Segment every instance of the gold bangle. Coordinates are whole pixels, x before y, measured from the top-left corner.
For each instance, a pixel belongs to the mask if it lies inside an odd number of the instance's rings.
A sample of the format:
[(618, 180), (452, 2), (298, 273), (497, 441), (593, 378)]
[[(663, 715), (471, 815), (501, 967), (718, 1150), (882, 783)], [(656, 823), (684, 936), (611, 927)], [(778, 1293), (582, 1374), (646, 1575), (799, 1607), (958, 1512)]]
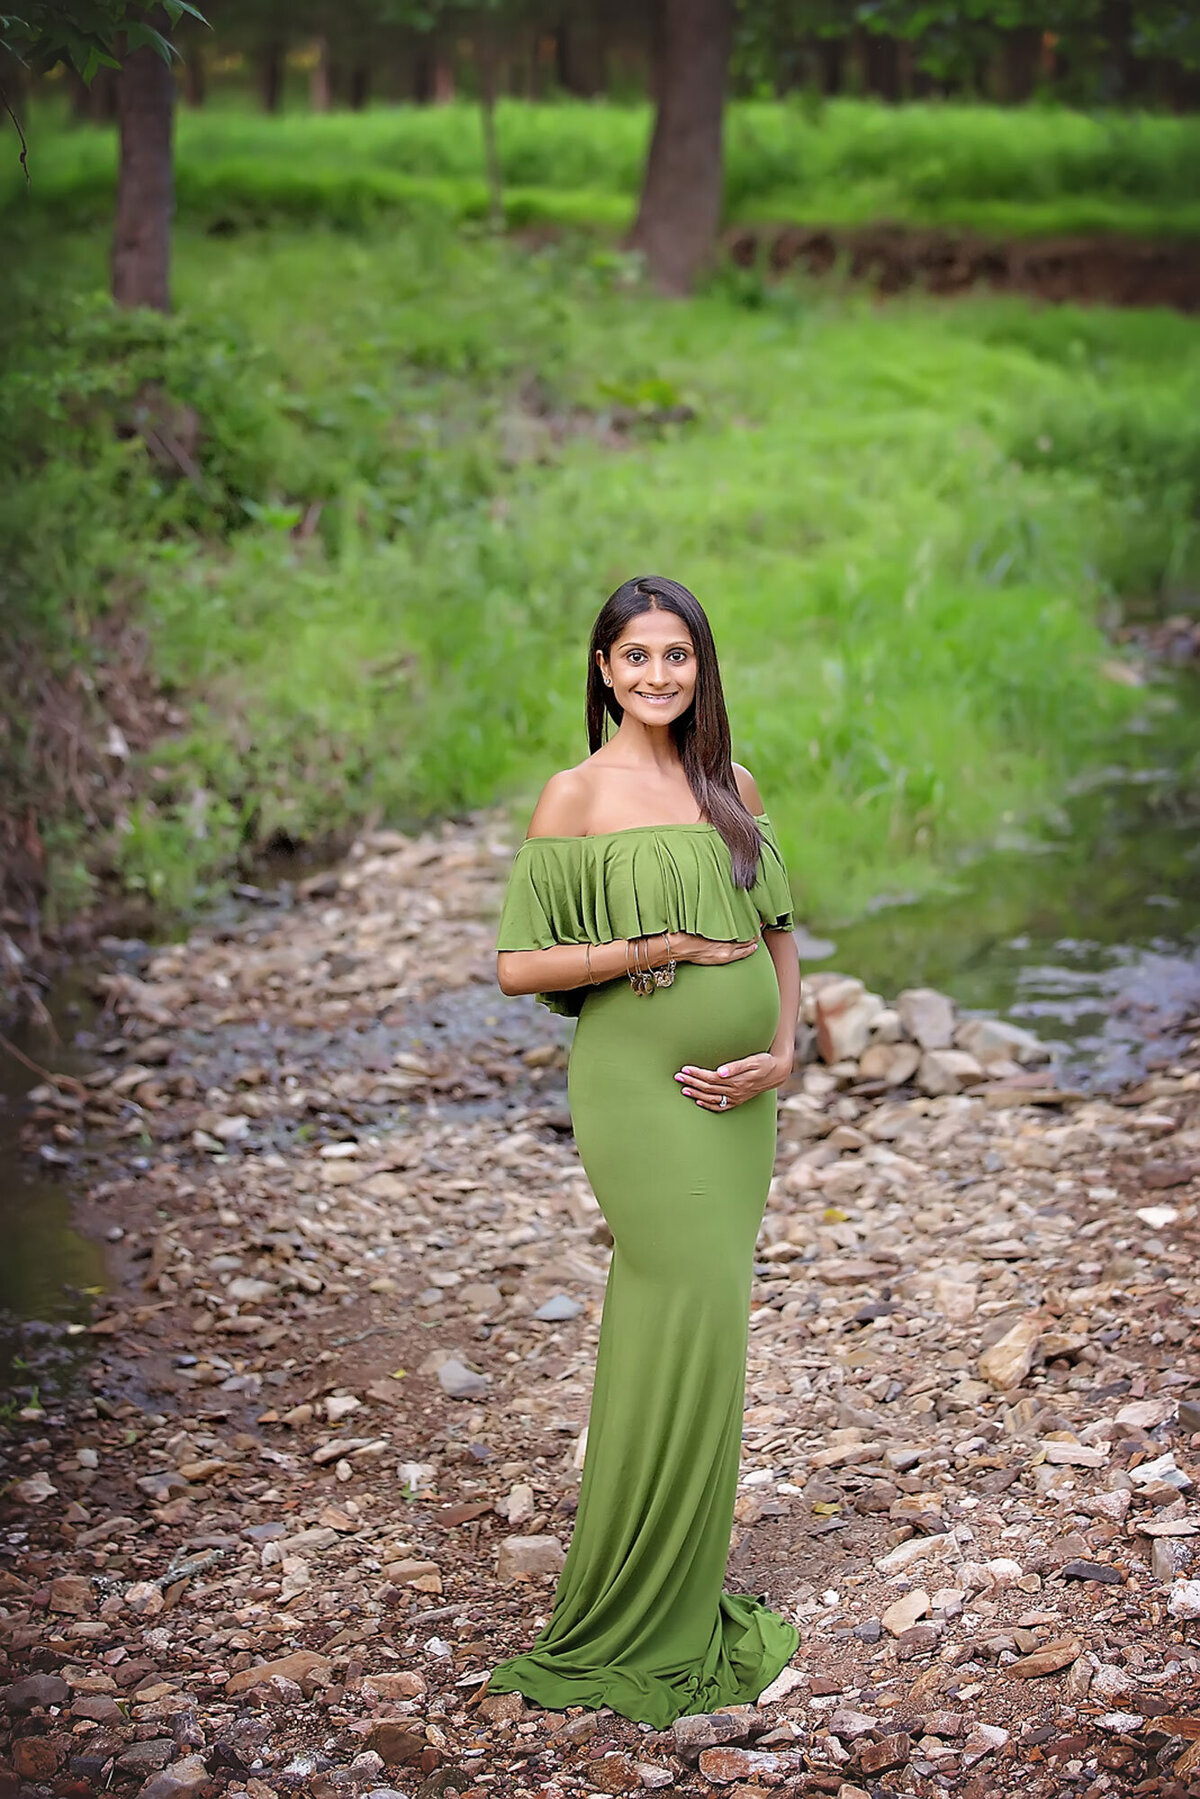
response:
[(592, 972), (590, 965), (590, 951), (591, 947), (590, 940), (585, 946), (585, 966), (589, 983), (594, 986), (598, 985)]

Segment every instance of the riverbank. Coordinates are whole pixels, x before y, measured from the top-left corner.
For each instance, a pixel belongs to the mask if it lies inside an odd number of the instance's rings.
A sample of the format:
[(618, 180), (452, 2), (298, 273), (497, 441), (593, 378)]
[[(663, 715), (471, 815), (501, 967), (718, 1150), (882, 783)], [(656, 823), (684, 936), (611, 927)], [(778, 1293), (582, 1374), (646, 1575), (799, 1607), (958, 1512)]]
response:
[(12, 1762), (30, 1790), (171, 1798), (465, 1789), (484, 1796), (674, 1790), (835, 1793), (902, 1778), (906, 1792), (984, 1794), (1187, 1790), (1200, 1658), (1191, 1641), (1200, 1375), (1194, 1245), (1200, 1184), (1200, 1042), (1136, 1088), (1100, 1100), (1054, 1087), (1027, 1064), (961, 1091), (882, 1090), (844, 1037), (856, 1019), (892, 1050), (919, 1022), (907, 1001), (898, 1034), (860, 994), (811, 985), (807, 1005), (827, 1041), (782, 1097), (778, 1159), (756, 1264), (742, 1477), (730, 1585), (768, 1596), (804, 1628), (803, 1652), (757, 1713), (658, 1735), (603, 1713), (564, 1717), (479, 1694), (487, 1669), (537, 1628), (569, 1535), (607, 1260), (606, 1233), (571, 1148), (562, 1021), (494, 990), (494, 915), (511, 848), (495, 817), (415, 838), (376, 833), (284, 909), (266, 908), (116, 966), (105, 983), (103, 1066), (37, 1097), (27, 1143), (76, 1161), (88, 1231), (111, 1245), (113, 1286), (87, 1331), (90, 1400), (18, 1419), (8, 1446), (6, 1620)]

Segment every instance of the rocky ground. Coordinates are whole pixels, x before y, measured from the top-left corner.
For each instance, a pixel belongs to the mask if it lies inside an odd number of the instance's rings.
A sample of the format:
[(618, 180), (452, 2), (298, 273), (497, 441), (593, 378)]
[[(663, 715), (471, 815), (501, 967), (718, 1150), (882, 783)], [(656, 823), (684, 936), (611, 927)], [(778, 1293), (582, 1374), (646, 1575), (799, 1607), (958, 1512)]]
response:
[(806, 983), (804, 1059), (781, 1103), (779, 1153), (756, 1263), (741, 1487), (728, 1585), (763, 1595), (802, 1626), (802, 1649), (757, 1705), (652, 1731), (605, 1712), (548, 1713), (480, 1690), (494, 1661), (526, 1644), (547, 1612), (575, 1506), (609, 1238), (574, 1154), (563, 1084), (570, 1025), (494, 988), (493, 925), (511, 847), (488, 818), (418, 839), (376, 834), (295, 898), (155, 953), (130, 950), (105, 978), (99, 1066), (82, 1084), (60, 1076), (34, 1093), (28, 1151), (75, 1168), (86, 1227), (112, 1244), (113, 1287), (79, 1337), (85, 1397), (56, 1409), (34, 1399), (11, 1421), (0, 1531), (7, 1743), (0, 1795), (261, 1799), (458, 1792), (480, 1799), (641, 1791), (863, 1795), (1200, 1793), (1200, 1579), (1191, 1577), (1200, 1441), (1200, 1302), (1193, 1255), (1200, 1188), (1200, 1050), (1107, 1100), (1056, 1088), (1033, 1041), (918, 992), (893, 1005), (836, 976)]

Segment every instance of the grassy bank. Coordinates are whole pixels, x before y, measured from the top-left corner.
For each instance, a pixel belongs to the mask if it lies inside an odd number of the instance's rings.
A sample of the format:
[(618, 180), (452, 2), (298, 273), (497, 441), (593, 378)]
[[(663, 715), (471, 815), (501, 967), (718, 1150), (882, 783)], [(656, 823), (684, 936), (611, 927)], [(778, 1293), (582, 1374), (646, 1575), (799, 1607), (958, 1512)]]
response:
[[(729, 220), (853, 226), (888, 220), (911, 225), (960, 226), (1012, 236), (1121, 232), (1148, 237), (1200, 237), (1200, 120), (1135, 114), (1087, 115), (1056, 107), (1013, 109), (943, 104), (894, 107), (842, 99), (817, 107), (794, 103), (736, 103), (728, 115), (726, 209)], [(359, 224), (380, 212), (463, 221), (487, 216), (478, 111), (463, 102), (441, 107), (381, 107), (359, 114), (266, 116), (220, 104), (179, 115), (178, 188), (183, 216), (227, 229), (278, 219)], [(513, 101), (499, 106), (498, 134), (510, 223), (620, 231), (632, 218), (650, 126), (649, 108), (601, 103), (531, 104)], [(74, 221), (103, 216), (110, 205), (115, 167), (114, 134), (101, 128), (60, 129), (58, 108), (52, 104), (33, 110), (33, 209)], [(14, 156), (0, 166), (0, 206), (25, 202)]]
[[(817, 923), (852, 915), (880, 893), (923, 889), (956, 853), (1039, 811), (1135, 717), (1147, 698), (1111, 678), (1098, 620), (1117, 595), (1171, 605), (1199, 575), (1200, 325), (1171, 315), (1033, 310), (1019, 302), (914, 303), (882, 310), (783, 287), (747, 306), (722, 283), (685, 305), (652, 300), (611, 253), (527, 252), (433, 230), (354, 236), (319, 230), (217, 238), (182, 230), (177, 255), (178, 319), (114, 318), (89, 293), (103, 281), (103, 234), (24, 247), (24, 285), (6, 307), (7, 405), (0, 429), (10, 610), (68, 658), (114, 602), (148, 629), (156, 675), (188, 720), (140, 757), (139, 797), (106, 833), (62, 838), (56, 879), (73, 902), (98, 870), (174, 904), (276, 833), (301, 841), (371, 817), (408, 821), (511, 797), (519, 821), (547, 773), (582, 756), (581, 696), (586, 630), (602, 598), (631, 572), (668, 572), (694, 588), (711, 612), (723, 658), (738, 757), (755, 769), (788, 851), (805, 917)], [(171, 396), (179, 432), (196, 423), (186, 474), (112, 431), (148, 392)], [(15, 781), (31, 781), (17, 721), (9, 741)]]

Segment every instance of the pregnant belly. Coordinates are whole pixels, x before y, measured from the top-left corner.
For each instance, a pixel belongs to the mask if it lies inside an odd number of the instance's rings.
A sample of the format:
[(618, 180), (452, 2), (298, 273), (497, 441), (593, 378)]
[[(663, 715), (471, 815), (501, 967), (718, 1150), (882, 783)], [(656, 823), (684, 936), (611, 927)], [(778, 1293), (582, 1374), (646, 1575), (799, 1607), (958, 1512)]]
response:
[(712, 1068), (725, 1061), (768, 1050), (779, 1020), (779, 991), (774, 962), (762, 941), (750, 957), (721, 965), (680, 964), (672, 986), (643, 997), (635, 994), (626, 979), (608, 983), (588, 994), (579, 1017), (571, 1051), (572, 1071), (577, 1074), (588, 1064), (605, 1064), (612, 1075), (624, 1064), (630, 1077), (638, 1080), (651, 1070), (671, 1075), (685, 1063)]

